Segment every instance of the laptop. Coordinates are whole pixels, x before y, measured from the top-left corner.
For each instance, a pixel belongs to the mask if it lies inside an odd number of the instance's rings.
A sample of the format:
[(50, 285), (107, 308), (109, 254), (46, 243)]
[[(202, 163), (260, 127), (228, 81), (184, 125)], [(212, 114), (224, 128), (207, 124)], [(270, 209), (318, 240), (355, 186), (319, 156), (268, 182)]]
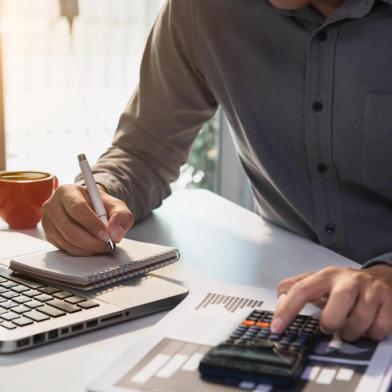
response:
[[(11, 353), (27, 349), (121, 322), (173, 308), (187, 296), (188, 288), (151, 274), (147, 274), (137, 278), (132, 278), (104, 288), (86, 292), (45, 283), (16, 274), (7, 268), (8, 262), (1, 260), (0, 273), (0, 354)], [(42, 241), (18, 234), (34, 241), (34, 245), (47, 244)]]

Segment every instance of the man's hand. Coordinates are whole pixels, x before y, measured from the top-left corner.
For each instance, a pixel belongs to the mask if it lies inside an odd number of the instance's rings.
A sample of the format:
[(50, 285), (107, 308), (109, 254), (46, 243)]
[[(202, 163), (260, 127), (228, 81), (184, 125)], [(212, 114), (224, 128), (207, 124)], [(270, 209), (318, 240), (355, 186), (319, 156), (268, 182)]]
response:
[(114, 242), (119, 242), (134, 223), (134, 219), (133, 215), (122, 201), (115, 198), (100, 190), (101, 197), (106, 210), (109, 222), (108, 228), (103, 224), (94, 211), (85, 188), (77, 185), (62, 185), (42, 207), (42, 224), (48, 241), (60, 249), (64, 250), (73, 255), (78, 256), (84, 256), (103, 253), (107, 252), (105, 241), (111, 238)]
[(392, 267), (385, 264), (378, 264), (367, 269), (361, 270), (346, 268), (328, 267), (316, 273), (307, 273), (283, 280), (278, 287), (279, 302), (271, 326), (272, 333), (281, 333), (291, 322), (301, 310), (305, 304), (311, 302), (323, 307), (320, 319), (320, 326), (323, 332), (330, 334), (337, 333), (345, 340), (353, 341), (362, 336), (366, 336), (374, 340), (380, 340), (392, 333)]

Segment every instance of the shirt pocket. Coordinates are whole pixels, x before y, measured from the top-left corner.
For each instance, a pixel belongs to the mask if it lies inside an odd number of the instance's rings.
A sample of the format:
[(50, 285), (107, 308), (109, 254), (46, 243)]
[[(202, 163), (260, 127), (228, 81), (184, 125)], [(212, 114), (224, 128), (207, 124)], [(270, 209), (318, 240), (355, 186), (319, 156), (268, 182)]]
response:
[(387, 94), (367, 93), (363, 115), (361, 142), (361, 175), (363, 183), (370, 188), (379, 191), (392, 191), (392, 94)]

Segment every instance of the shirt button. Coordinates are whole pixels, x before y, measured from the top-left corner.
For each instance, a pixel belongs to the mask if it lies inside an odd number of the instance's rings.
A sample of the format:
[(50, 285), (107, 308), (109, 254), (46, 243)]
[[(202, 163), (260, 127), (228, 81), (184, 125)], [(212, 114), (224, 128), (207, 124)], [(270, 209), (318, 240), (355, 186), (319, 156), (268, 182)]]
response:
[(327, 167), (324, 163), (320, 163), (319, 165), (318, 163), (317, 169), (319, 173), (323, 174), (327, 171)]
[(327, 39), (327, 33), (325, 31), (321, 31), (316, 34), (316, 39), (317, 37), (318, 41), (323, 42)]
[(325, 230), (327, 234), (332, 234), (334, 233), (336, 228), (335, 224), (331, 223), (329, 223), (325, 226)]
[(323, 104), (319, 101), (317, 101), (313, 103), (312, 106), (313, 111), (317, 113), (322, 111), (323, 109)]

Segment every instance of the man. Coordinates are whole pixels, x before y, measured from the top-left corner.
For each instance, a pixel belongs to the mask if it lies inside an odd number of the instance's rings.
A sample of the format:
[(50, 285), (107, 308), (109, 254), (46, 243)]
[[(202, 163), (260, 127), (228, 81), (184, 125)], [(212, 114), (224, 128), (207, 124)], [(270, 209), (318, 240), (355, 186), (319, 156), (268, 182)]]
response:
[(118, 242), (135, 222), (160, 204), (170, 193), (169, 183), (175, 180), (201, 125), (211, 117), (219, 104), (224, 110), (231, 124), (240, 159), (251, 182), (257, 207), (261, 215), (281, 226), (313, 240), (362, 264), (362, 269), (330, 268), (293, 277), (280, 283), (278, 291), (281, 296), (272, 327), (275, 332), (281, 332), (308, 301), (323, 306), (320, 323), (326, 333), (338, 332), (344, 339), (353, 340), (365, 335), (378, 341), (392, 332), (392, 79), (392, 0), (190, 0), (170, 0), (165, 6), (148, 41), (141, 68), (140, 84), (122, 116), (112, 145), (94, 167), (95, 178), (102, 188), (102, 194), (110, 219), (108, 231), (89, 208), (85, 190), (77, 185), (62, 186), (44, 207), (43, 225), (49, 242), (77, 256), (107, 251), (103, 242), (109, 237)]

